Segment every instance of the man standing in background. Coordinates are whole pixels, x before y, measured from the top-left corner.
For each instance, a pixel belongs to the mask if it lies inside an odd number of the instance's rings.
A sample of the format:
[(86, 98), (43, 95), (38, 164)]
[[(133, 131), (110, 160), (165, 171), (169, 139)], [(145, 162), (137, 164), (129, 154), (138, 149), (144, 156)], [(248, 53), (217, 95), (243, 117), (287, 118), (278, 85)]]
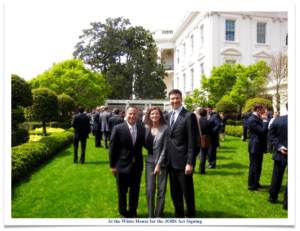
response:
[(108, 148), (107, 141), (109, 138), (110, 134), (109, 121), (110, 116), (111, 118), (111, 113), (109, 111), (109, 107), (104, 107), (104, 111), (101, 115), (101, 132), (103, 133), (104, 147), (106, 149)]

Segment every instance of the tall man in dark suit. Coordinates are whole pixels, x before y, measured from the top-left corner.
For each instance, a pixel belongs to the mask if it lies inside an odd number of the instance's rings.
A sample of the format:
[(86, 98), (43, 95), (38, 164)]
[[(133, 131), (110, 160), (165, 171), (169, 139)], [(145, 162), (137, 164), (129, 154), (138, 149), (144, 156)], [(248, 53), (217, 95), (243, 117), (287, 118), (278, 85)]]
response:
[(81, 105), (78, 109), (79, 113), (73, 117), (71, 124), (74, 129), (75, 129), (73, 138), (74, 144), (74, 156), (73, 163), (77, 163), (78, 161), (78, 150), (79, 140), (81, 143), (81, 153), (80, 164), (84, 164), (85, 157), (86, 139), (87, 139), (90, 132), (90, 121), (88, 117), (84, 112), (83, 106), (82, 108)]
[(267, 116), (265, 113), (265, 107), (263, 103), (259, 103), (254, 106), (254, 111), (248, 120), (248, 132), (249, 134), (248, 149), (250, 156), (249, 174), (248, 181), (248, 189), (257, 191), (261, 186), (259, 183), (262, 168), (263, 154), (265, 151), (266, 143), (265, 145), (268, 129), (268, 125)]
[(109, 128), (112, 133), (113, 128), (116, 126), (116, 125), (124, 122), (124, 119), (118, 114), (120, 114), (120, 110), (118, 109), (114, 109), (115, 115), (116, 116), (111, 116), (113, 117), (109, 118)]
[(102, 108), (98, 107), (96, 108), (96, 112), (94, 116), (94, 124), (95, 140), (95, 145), (96, 149), (97, 147), (101, 147), (102, 132), (101, 131), (101, 119), (100, 112), (101, 114), (101, 109)]
[[(288, 115), (287, 115), (276, 118), (271, 125), (268, 134), (268, 139), (274, 147), (274, 153), (272, 158), (274, 161), (273, 173), (272, 178), (270, 189), (270, 196), (268, 201), (271, 203), (276, 203), (282, 182), (285, 169), (287, 165), (288, 159), (287, 161), (288, 149)], [(286, 192), (284, 204), (284, 208), (287, 209), (287, 194)]]
[(216, 160), (217, 148), (219, 144), (219, 131), (221, 127), (221, 120), (212, 110), (212, 106), (210, 105), (208, 105), (206, 109), (207, 111), (207, 117), (210, 122), (213, 129), (211, 136), (211, 145), (208, 151), (208, 158), (209, 164), (208, 168), (213, 169), (216, 167)]
[(110, 116), (111, 118), (111, 113), (109, 111), (109, 107), (104, 107), (104, 111), (101, 115), (101, 132), (103, 133), (104, 147), (105, 148), (107, 149), (108, 148), (107, 141), (109, 138), (110, 134), (109, 121)]
[[(145, 142), (145, 128), (141, 125), (137, 123), (138, 111), (135, 106), (129, 106), (126, 111), (126, 115), (127, 121), (115, 126), (112, 132), (109, 149), (110, 167), (112, 173), (116, 176), (118, 192), (119, 204), (118, 208), (120, 213), (121, 218), (136, 218), (137, 216), (136, 212), (138, 204), (140, 185), (141, 177), (143, 166), (142, 148)], [(127, 211), (127, 196), (128, 188), (130, 188), (129, 195), (129, 208)]]
[(197, 141), (198, 133), (197, 122), (195, 114), (185, 109), (182, 105), (182, 92), (174, 88), (169, 94), (170, 103), (173, 109), (169, 116), (168, 126), (170, 127), (167, 154), (167, 162), (170, 178), (170, 183), (171, 195), (175, 209), (175, 217), (180, 218), (184, 217), (184, 211), (183, 196), (184, 196), (187, 208), (186, 217), (192, 218), (195, 217), (195, 202), (194, 195), (193, 174), (197, 152)]
[(247, 138), (247, 133), (248, 123), (248, 119), (251, 115), (251, 110), (252, 109), (248, 108), (246, 113), (242, 116), (243, 122), (243, 141), (245, 142)]

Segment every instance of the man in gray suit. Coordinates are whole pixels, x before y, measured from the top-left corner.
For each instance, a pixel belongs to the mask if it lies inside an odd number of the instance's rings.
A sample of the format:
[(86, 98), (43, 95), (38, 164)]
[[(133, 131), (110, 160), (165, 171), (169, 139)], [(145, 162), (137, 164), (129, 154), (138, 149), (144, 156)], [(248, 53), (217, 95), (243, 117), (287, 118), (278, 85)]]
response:
[(110, 116), (111, 118), (111, 113), (109, 111), (109, 107), (104, 107), (104, 111), (101, 115), (101, 130), (103, 134), (104, 144), (104, 148), (107, 149), (108, 147), (107, 143), (107, 139), (108, 139), (110, 135), (109, 120)]

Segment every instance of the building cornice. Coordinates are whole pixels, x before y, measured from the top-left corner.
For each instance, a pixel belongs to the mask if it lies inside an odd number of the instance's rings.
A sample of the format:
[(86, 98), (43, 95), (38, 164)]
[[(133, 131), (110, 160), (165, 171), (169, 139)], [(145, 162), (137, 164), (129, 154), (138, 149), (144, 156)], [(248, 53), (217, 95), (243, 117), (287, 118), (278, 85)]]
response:
[(189, 13), (183, 21), (177, 30), (176, 30), (174, 35), (172, 39), (175, 41), (175, 39), (176, 41), (181, 34), (182, 36), (183, 31), (192, 23), (192, 21), (201, 13), (197, 11), (193, 11)]

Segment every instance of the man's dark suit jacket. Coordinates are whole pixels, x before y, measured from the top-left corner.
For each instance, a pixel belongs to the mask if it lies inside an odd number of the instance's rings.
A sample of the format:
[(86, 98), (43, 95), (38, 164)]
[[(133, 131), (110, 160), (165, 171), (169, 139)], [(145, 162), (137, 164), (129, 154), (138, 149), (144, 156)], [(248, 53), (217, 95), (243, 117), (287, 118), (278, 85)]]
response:
[(101, 131), (101, 118), (100, 113), (96, 112), (94, 116), (94, 129), (96, 132), (99, 131), (97, 132)]
[(248, 149), (249, 153), (264, 153), (266, 150), (266, 138), (268, 130), (268, 122), (263, 122), (263, 120), (258, 116), (254, 114), (253, 114), (249, 117), (248, 122), (248, 135), (249, 133)]
[(84, 138), (88, 138), (88, 136), (90, 132), (90, 121), (87, 115), (83, 113), (78, 113), (80, 114), (75, 115), (72, 120), (71, 124), (74, 129), (75, 129), (74, 134), (74, 138), (82, 139)]
[(211, 136), (211, 137), (213, 141), (217, 141), (219, 138), (219, 131), (221, 128), (221, 119), (219, 118), (218, 117), (215, 113), (211, 113), (210, 116), (209, 120), (213, 129)]
[(275, 119), (271, 125), (268, 134), (268, 139), (274, 147), (274, 153), (272, 159), (277, 161), (281, 161), (287, 163), (287, 155), (283, 155), (279, 149), (283, 146), (287, 148), (288, 148), (288, 116), (286, 115), (287, 116), (282, 116)]
[(112, 132), (109, 148), (110, 168), (116, 167), (118, 173), (129, 173), (132, 167), (134, 158), (135, 158), (135, 163), (138, 170), (141, 171), (143, 170), (143, 165), (142, 148), (145, 142), (145, 129), (141, 124), (136, 124), (137, 128), (137, 136), (135, 145), (133, 145), (130, 131), (127, 122), (125, 122), (115, 126)]
[[(195, 166), (195, 161), (197, 154), (198, 156), (197, 149), (197, 141), (198, 133), (197, 122), (195, 114), (183, 108), (178, 116), (178, 117), (171, 132), (170, 125), (170, 119), (169, 119), (168, 124), (170, 131), (169, 130), (170, 135), (170, 139), (168, 140), (167, 161), (167, 165), (171, 165), (174, 169), (179, 169), (184, 170), (187, 164), (191, 164), (189, 165)], [(171, 119), (171, 112), (168, 117)]]
[(110, 131), (109, 128), (109, 118), (111, 117), (111, 113), (106, 111), (104, 111), (101, 115), (101, 129), (102, 133), (104, 131)]
[(124, 122), (124, 120), (121, 116), (117, 115), (114, 116), (110, 118), (109, 119), (109, 128), (111, 132), (116, 125)]
[(246, 129), (248, 126), (248, 120), (251, 115), (251, 114), (252, 113), (249, 112), (245, 113), (242, 117), (243, 120), (244, 118), (243, 125)]

